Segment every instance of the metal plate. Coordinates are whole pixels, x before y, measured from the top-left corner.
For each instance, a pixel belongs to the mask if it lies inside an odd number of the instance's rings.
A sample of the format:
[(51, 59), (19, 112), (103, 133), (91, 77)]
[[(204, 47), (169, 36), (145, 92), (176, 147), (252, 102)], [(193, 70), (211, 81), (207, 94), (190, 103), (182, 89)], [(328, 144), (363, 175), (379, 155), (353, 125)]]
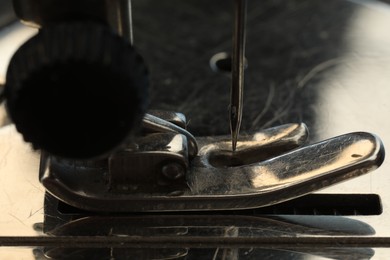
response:
[[(311, 131), (311, 138), (313, 142), (349, 132), (361, 131), (372, 132), (380, 136), (387, 148), (390, 143), (390, 126), (388, 118), (390, 114), (390, 47), (390, 35), (387, 28), (390, 23), (390, 10), (388, 5), (375, 1), (250, 1), (249, 6), (247, 59), (248, 63), (243, 126), (243, 132), (291, 122), (305, 121)], [(188, 130), (198, 135), (228, 134), (229, 77), (224, 73), (216, 73), (209, 68), (209, 60), (215, 53), (230, 51), (231, 23), (231, 6), (224, 1), (191, 0), (147, 1), (134, 0), (135, 43), (149, 65), (154, 85), (152, 89), (152, 108), (184, 112), (190, 122)], [(340, 252), (341, 247), (355, 249), (347, 251), (349, 255), (365, 258), (384, 259), (390, 255), (389, 244), (381, 244), (380, 238), (390, 239), (390, 225), (389, 160), (385, 159), (384, 164), (375, 173), (326, 189), (322, 193), (352, 193), (380, 195), (383, 206), (382, 215), (364, 216), (330, 217), (325, 222), (322, 216), (285, 216), (280, 222), (289, 223), (300, 220), (303, 227), (302, 233), (292, 232), (288, 241), (280, 239), (280, 248), (287, 247), (278, 255), (275, 251), (275, 245), (268, 244), (253, 232), (249, 240), (239, 241), (232, 239), (238, 233), (218, 233), (225, 243), (208, 246), (201, 243), (214, 235), (208, 227), (192, 233), (197, 240), (188, 247), (210, 247), (214, 249), (190, 249), (190, 255), (221, 258), (226, 255), (241, 259), (257, 257), (244, 250), (226, 252), (219, 247), (233, 248), (235, 244), (245, 248), (244, 241), (262, 255), (290, 259), (292, 255), (284, 252), (298, 251), (297, 259), (302, 259), (302, 250), (306, 259), (342, 259), (345, 254)], [(33, 254), (33, 249), (47, 245), (55, 247), (70, 243), (93, 247), (112, 246), (119, 246), (122, 239), (129, 248), (138, 243), (126, 234), (100, 237), (46, 237), (41, 233), (40, 224), (44, 219), (43, 209), (44, 191), (38, 180), (38, 156), (15, 134), (12, 125), (1, 129), (0, 150), (0, 204), (3, 212), (0, 216), (0, 243), (9, 246), (25, 245), (30, 248), (0, 247), (0, 257), (8, 259), (39, 259), (39, 250)], [(308, 225), (327, 232), (332, 221), (356, 221), (371, 230), (363, 234), (346, 233), (342, 237), (331, 235), (335, 240), (321, 240), (328, 248), (328, 255), (320, 254), (311, 243), (309, 249), (303, 250), (305, 240), (318, 236), (309, 232)], [(34, 32), (16, 25), (2, 30), (0, 41), (0, 61), (4, 63), (23, 38)], [(177, 248), (180, 242), (184, 242), (183, 236), (154, 237), (167, 247)], [(235, 219), (226, 226), (243, 228), (235, 213), (229, 216)], [(145, 240), (142, 246), (150, 248), (152, 242)], [(1, 65), (0, 78), (4, 76), (5, 65)], [(276, 225), (269, 225), (261, 230), (271, 230)], [(20, 240), (20, 236), (31, 236), (26, 240)], [(345, 225), (332, 226), (341, 230)], [(8, 36), (19, 35), (11, 41)], [(272, 236), (266, 236), (267, 241), (272, 241)], [(349, 242), (340, 247), (343, 241)]]

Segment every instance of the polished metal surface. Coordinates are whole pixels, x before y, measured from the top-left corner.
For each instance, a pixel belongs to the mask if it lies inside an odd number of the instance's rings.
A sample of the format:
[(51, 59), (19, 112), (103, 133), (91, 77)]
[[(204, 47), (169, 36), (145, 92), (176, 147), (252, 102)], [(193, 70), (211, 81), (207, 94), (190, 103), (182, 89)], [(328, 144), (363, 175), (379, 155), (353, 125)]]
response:
[(122, 34), (133, 46), (134, 42), (133, 30), (132, 21), (132, 9), (131, 0), (121, 0), (121, 9), (120, 7), (121, 15)]
[[(198, 155), (188, 163), (183, 155), (185, 140), (183, 135), (148, 135), (136, 143), (137, 149), (111, 156), (109, 170), (101, 165), (90, 167), (48, 158), (41, 161), (40, 180), (49, 193), (70, 205), (84, 210), (106, 212), (129, 212), (217, 210), (243, 209), (267, 206), (286, 201), (349, 179), (368, 173), (381, 165), (384, 158), (384, 149), (379, 138), (368, 133), (358, 132), (337, 137), (281, 154), (282, 153), (300, 146), (305, 142), (307, 136), (306, 125), (292, 124), (267, 129), (256, 133), (238, 142), (238, 150), (233, 154), (229, 148), (229, 137), (199, 138), (200, 149)], [(186, 179), (187, 185), (176, 186), (173, 182), (164, 186), (153, 184), (159, 182), (161, 172), (158, 168), (168, 161), (176, 163), (187, 169)], [(117, 185), (123, 188), (118, 190)]]
[(146, 114), (143, 119), (142, 124), (143, 128), (159, 132), (172, 133), (178, 133), (183, 135), (187, 138), (189, 146), (188, 148), (189, 150), (189, 156), (192, 158), (196, 156), (198, 152), (198, 145), (196, 140), (194, 136), (188, 131), (184, 128), (180, 127), (176, 125), (175, 124), (151, 114)]
[[(153, 133), (141, 138), (136, 142), (137, 150), (126, 149), (111, 156), (108, 161), (108, 172), (106, 174), (109, 180), (109, 191), (121, 194), (123, 197), (126, 194), (162, 193), (167, 195), (179, 192), (187, 188), (185, 176), (189, 166), (187, 143), (185, 136), (179, 134), (167, 133)], [(79, 174), (83, 174), (83, 170), (78, 170)], [(58, 171), (62, 170), (60, 163)], [(101, 174), (101, 168), (97, 171)], [(103, 171), (107, 171), (106, 166)], [(104, 196), (102, 192), (101, 196)]]
[[(210, 160), (214, 154), (218, 154), (221, 148), (216, 144), (205, 144), (200, 150), (199, 160), (195, 161), (189, 180), (192, 192), (201, 198), (203, 194), (209, 195), (204, 202), (201, 209), (213, 208), (213, 204), (219, 201), (229, 203), (222, 206), (223, 209), (236, 208), (256, 207), (269, 205), (290, 199), (366, 173), (378, 167), (383, 162), (383, 148), (380, 140), (367, 133), (355, 133), (333, 138), (280, 155), (261, 162), (240, 166), (214, 168), (213, 174), (208, 174), (211, 165)], [(269, 135), (259, 132), (260, 141), (258, 153), (262, 152), (261, 141), (274, 138), (277, 134), (273, 133)], [(245, 200), (239, 202), (240, 197)]]
[(229, 116), (232, 142), (232, 150), (235, 151), (240, 130), (243, 110), (244, 81), (245, 61), (246, 23), (247, 4), (245, 0), (234, 0), (234, 14), (235, 12), (234, 21), (233, 43), (232, 66), (232, 76), (231, 95), (230, 112)]
[[(247, 56), (251, 65), (247, 71), (246, 101), (242, 131), (255, 130), (289, 122), (305, 121), (310, 129), (310, 140), (315, 142), (346, 133), (357, 131), (373, 132), (380, 136), (386, 148), (390, 143), (390, 126), (387, 117), (390, 113), (389, 97), (390, 43), (388, 28), (390, 21), (390, 9), (386, 3), (375, 1), (291, 1), (285, 5), (280, 1), (274, 1), (270, 4), (265, 1), (251, 1), (249, 7)], [(253, 216), (253, 212), (233, 212), (223, 215), (209, 214), (210, 222), (189, 223), (174, 215), (170, 224), (163, 215), (139, 216), (144, 219), (152, 218), (166, 225), (168, 231), (173, 226), (180, 226), (176, 235), (142, 239), (116, 229), (113, 235), (94, 236), (96, 229), (82, 237), (48, 236), (42, 233), (42, 223), (51, 216), (61, 232), (66, 233), (60, 226), (69, 222), (69, 214), (57, 215), (43, 209), (44, 190), (38, 180), (39, 154), (34, 153), (10, 125), (0, 129), (0, 202), (3, 212), (0, 216), (0, 243), (8, 247), (0, 247), (1, 259), (45, 259), (49, 249), (70, 248), (66, 250), (59, 249), (61, 259), (87, 258), (92, 259), (104, 258), (105, 254), (133, 258), (146, 258), (158, 257), (153, 253), (161, 251), (160, 258), (176, 254), (160, 248), (170, 246), (179, 248), (176, 253), (186, 253), (181, 249), (184, 242), (193, 242), (188, 248), (187, 258), (223, 259), (230, 255), (235, 259), (265, 259), (274, 257), (280, 259), (388, 259), (390, 254), (389, 244), (382, 243), (390, 238), (390, 224), (389, 161), (387, 157), (382, 166), (374, 172), (322, 190), (318, 194), (376, 194), (380, 196), (383, 212), (378, 215), (334, 216), (297, 215), (293, 216), (259, 216), (258, 222), (253, 222), (243, 216)], [(229, 100), (219, 94), (224, 93), (231, 79), (206, 68), (210, 57), (217, 52), (229, 50), (231, 27), (224, 29), (230, 20), (231, 7), (224, 9), (224, 2), (197, 1), (165, 1), (159, 5), (156, 0), (133, 1), (135, 9), (141, 13), (134, 12), (137, 45), (147, 55), (155, 83), (152, 93), (152, 102), (154, 108), (184, 111), (190, 120), (189, 130), (197, 135), (225, 134), (229, 127), (225, 117), (227, 108), (219, 105)], [(33, 30), (13, 25), (0, 33), (13, 38), (0, 38), (0, 68), (6, 67), (7, 59), (27, 32), (33, 34)], [(228, 227), (223, 238), (219, 233), (215, 240), (207, 239), (206, 230)], [(199, 230), (195, 239), (190, 240), (182, 235), (186, 225)], [(289, 223), (277, 237), (259, 235), (276, 230), (281, 223)], [(244, 229), (250, 234), (252, 225), (257, 228), (250, 239), (238, 241)], [(183, 24), (197, 24), (189, 29), (177, 25), (179, 15), (186, 18)], [(221, 32), (205, 39), (204, 30)], [(143, 252), (117, 249), (124, 248), (145, 247)], [(133, 227), (140, 223), (136, 218), (129, 220), (129, 226)], [(193, 86), (205, 86), (206, 91), (201, 91)], [(159, 246), (153, 247), (152, 239), (159, 242)], [(88, 218), (95, 219), (95, 214), (86, 214)], [(293, 229), (292, 222), (302, 227)], [(169, 95), (162, 95), (160, 91), (169, 91)], [(196, 16), (196, 9), (205, 16)], [(0, 69), (0, 77), (4, 76), (4, 69)], [(291, 237), (284, 236), (291, 229)], [(270, 223), (262, 228), (260, 223)], [(277, 217), (280, 223), (272, 222)], [(156, 234), (163, 232), (159, 227)], [(205, 109), (195, 111), (194, 107)], [(87, 220), (78, 223), (92, 223)], [(162, 38), (163, 33), (168, 39)]]
[[(374, 231), (371, 227), (362, 222), (345, 218), (318, 217), (314, 219), (310, 217), (287, 217), (233, 216), (215, 214), (211, 216), (194, 214), (196, 215), (178, 215), (172, 216), (166, 215), (135, 217), (84, 217), (71, 221), (48, 232), (51, 236), (62, 237), (76, 236), (81, 237), (95, 236), (128, 237), (134, 236), (147, 237), (157, 242), (159, 237), (161, 241), (176, 237), (183, 241), (175, 246), (169, 246), (172, 258), (180, 252), (188, 258), (212, 259), (212, 254), (220, 257), (224, 254), (235, 253), (237, 257), (228, 259), (259, 259), (271, 254), (274, 258), (285, 257), (298, 257), (321, 256), (327, 258), (337, 257), (337, 259), (345, 258), (352, 254), (359, 259), (367, 259), (375, 255), (374, 250), (368, 247), (358, 248), (332, 249), (328, 246), (318, 246), (314, 249), (308, 245), (297, 248), (279, 247), (273, 247), (269, 249), (251, 248), (251, 239), (258, 238), (258, 239), (282, 237), (289, 239), (294, 239), (301, 236), (320, 236), (324, 238), (342, 238), (346, 236), (355, 237), (372, 235)], [(228, 239), (241, 239), (243, 244), (247, 243), (245, 249), (237, 247), (220, 249), (208, 248), (199, 255), (201, 251), (195, 241), (199, 236), (212, 243)], [(95, 249), (64, 249), (54, 246), (41, 249), (46, 255), (57, 256), (83, 251), (84, 255), (90, 253)], [(143, 250), (132, 248), (114, 248), (113, 252), (118, 256), (141, 256), (149, 259), (151, 253), (148, 248)], [(159, 257), (163, 258), (164, 253), (160, 253)], [(107, 256), (109, 251), (102, 251)], [(219, 244), (223, 247), (223, 243)]]

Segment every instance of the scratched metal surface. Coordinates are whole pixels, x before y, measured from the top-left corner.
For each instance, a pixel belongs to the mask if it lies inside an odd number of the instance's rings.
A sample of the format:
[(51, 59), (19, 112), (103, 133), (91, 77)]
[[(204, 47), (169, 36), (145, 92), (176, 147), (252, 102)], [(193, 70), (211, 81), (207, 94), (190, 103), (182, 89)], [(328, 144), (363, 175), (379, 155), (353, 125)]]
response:
[[(243, 132), (291, 122), (305, 122), (311, 130), (311, 141), (317, 141), (344, 133), (363, 130), (379, 134), (387, 148), (390, 142), (390, 100), (390, 35), (388, 30), (390, 22), (390, 7), (378, 1), (347, 1), (277, 0), (273, 1), (249, 1), (247, 53), (248, 67), (246, 76)], [(209, 64), (210, 57), (219, 52), (230, 51), (231, 45), (232, 14), (231, 5), (222, 0), (169, 0), (165, 1), (149, 0), (134, 0), (135, 44), (148, 64), (153, 85), (150, 92), (152, 108), (180, 111), (188, 115), (190, 131), (199, 136), (229, 133), (228, 112), (230, 77), (225, 73), (211, 71)], [(15, 132), (12, 126), (0, 128), (0, 205), (3, 210), (0, 216), (0, 236), (42, 236), (39, 223), (43, 223), (43, 189), (38, 182), (38, 154), (32, 152)], [(370, 237), (390, 237), (390, 194), (387, 187), (390, 183), (390, 162), (386, 159), (382, 167), (373, 173), (323, 191), (338, 193), (375, 193), (381, 196), (384, 209), (382, 215), (347, 217), (369, 226), (371, 231), (364, 235)], [(19, 25), (13, 25), (0, 30), (0, 79), (3, 79), (9, 57), (21, 42), (35, 32)], [(2, 247), (0, 251), (0, 257), (7, 259), (42, 259), (39, 251), (28, 248)], [(388, 249), (375, 248), (366, 252), (366, 258), (385, 259), (390, 253)], [(313, 256), (309, 251), (307, 255), (299, 255), (294, 259), (328, 259), (333, 257), (321, 255)], [(268, 251), (268, 255), (288, 258), (292, 256)], [(265, 255), (257, 252), (257, 257)], [(244, 258), (244, 251), (239, 258)], [(0, 120), (6, 121), (2, 115)]]

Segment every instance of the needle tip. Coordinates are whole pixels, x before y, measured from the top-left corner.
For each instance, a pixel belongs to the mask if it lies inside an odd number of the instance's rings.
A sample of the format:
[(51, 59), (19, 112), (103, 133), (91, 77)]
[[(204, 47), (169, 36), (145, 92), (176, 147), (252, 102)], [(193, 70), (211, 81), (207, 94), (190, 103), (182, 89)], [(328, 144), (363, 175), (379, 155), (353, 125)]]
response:
[(232, 142), (232, 151), (235, 152), (237, 147), (238, 132), (236, 131), (232, 131), (232, 137), (231, 135), (232, 140), (231, 138)]
[(232, 143), (232, 151), (235, 152), (236, 150), (237, 140), (234, 140), (233, 138)]
[(240, 122), (241, 121), (239, 116), (242, 116), (237, 113), (237, 107), (235, 106), (231, 106), (230, 113), (230, 127), (231, 133), (232, 147), (232, 151), (235, 152), (237, 144), (238, 134), (239, 134)]

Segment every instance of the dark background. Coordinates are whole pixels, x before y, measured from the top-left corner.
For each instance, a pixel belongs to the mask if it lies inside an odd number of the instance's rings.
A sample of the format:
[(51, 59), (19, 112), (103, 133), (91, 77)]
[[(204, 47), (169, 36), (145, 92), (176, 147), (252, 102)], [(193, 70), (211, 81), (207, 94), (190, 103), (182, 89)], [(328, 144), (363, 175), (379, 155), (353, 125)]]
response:
[[(316, 123), (311, 109), (322, 89), (316, 89), (316, 81), (321, 79), (314, 78), (307, 83), (303, 91), (298, 85), (317, 64), (340, 56), (344, 51), (343, 36), (348, 27), (349, 18), (355, 12), (355, 6), (347, 1), (276, 0), (272, 1), (248, 1), (247, 38), (247, 57), (249, 66), (246, 72), (242, 133), (285, 123), (305, 121), (310, 126)], [(186, 114), (189, 121), (189, 129), (196, 135), (229, 134), (228, 111), (230, 92), (230, 77), (228, 73), (214, 72), (209, 65), (209, 60), (215, 53), (231, 51), (232, 24), (233, 7), (231, 1), (219, 0), (168, 0), (164, 1), (144, 0), (135, 0), (133, 4), (134, 10), (135, 45), (145, 59), (149, 67), (152, 81), (151, 94), (151, 108), (179, 111)]]
[[(346, 35), (349, 31), (351, 19), (362, 6), (350, 1), (331, 0), (327, 1), (299, 0), (270, 0), (262, 1), (248, 0), (247, 49), (248, 68), (246, 72), (242, 133), (280, 124), (294, 122), (304, 122), (312, 129), (316, 129), (318, 118), (316, 111), (324, 108), (319, 106), (319, 99), (325, 89), (322, 83), (330, 77), (326, 67), (319, 73), (311, 74), (318, 66), (341, 57), (347, 52), (351, 52), (345, 44)], [(218, 52), (231, 52), (233, 1), (219, 0), (133, 0), (133, 8), (135, 39), (135, 46), (144, 58), (149, 68), (152, 85), (150, 91), (150, 108), (178, 111), (187, 115), (189, 130), (197, 135), (229, 134), (228, 110), (230, 94), (230, 75), (225, 72), (216, 72), (211, 69), (209, 63), (211, 57)], [(0, 0), (0, 24), (5, 25), (15, 19), (12, 10), (11, 1)]]

